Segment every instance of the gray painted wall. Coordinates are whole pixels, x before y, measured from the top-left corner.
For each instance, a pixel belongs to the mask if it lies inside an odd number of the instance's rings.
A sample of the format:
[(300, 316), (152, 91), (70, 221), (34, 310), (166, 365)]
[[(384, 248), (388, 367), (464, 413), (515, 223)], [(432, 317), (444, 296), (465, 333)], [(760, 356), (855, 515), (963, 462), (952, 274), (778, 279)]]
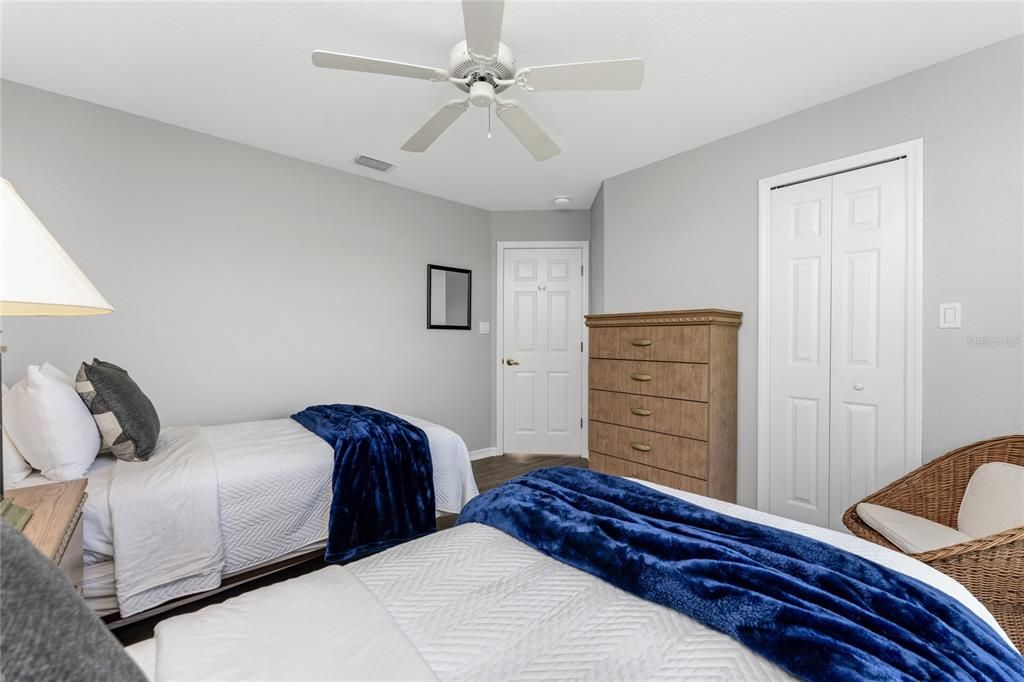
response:
[(577, 210), (528, 211), (501, 211), (491, 212), (491, 237), (496, 246), (497, 241), (587, 241), (590, 237), (590, 209)]
[(474, 272), (473, 320), (489, 320), (492, 244), (490, 216), (487, 212), (9, 82), (2, 83), (2, 171), (116, 310), (112, 315), (89, 318), (6, 318), (5, 375), (10, 382), (23, 375), (25, 365), (47, 360), (71, 373), (82, 360), (96, 356), (125, 366), (154, 401), (165, 424), (215, 423), (283, 416), (314, 402), (361, 402), (428, 418), (457, 430), (472, 450), (493, 444), (490, 412), (491, 340), (474, 332), (425, 329), (427, 262), (471, 268)]
[[(739, 501), (750, 506), (756, 501), (757, 185), (760, 178), (916, 138), (924, 137), (924, 456), (928, 460), (958, 445), (993, 435), (1024, 432), (1024, 352), (1018, 339), (1024, 331), (1024, 209), (1022, 161), (1024, 154), (1024, 37), (1016, 37), (605, 181), (603, 193), (603, 259), (595, 260), (593, 275), (604, 280), (604, 308), (609, 312), (715, 306), (744, 312), (740, 334), (739, 423)], [(937, 330), (938, 303), (963, 302), (963, 330)], [(1011, 337), (1009, 342), (992, 348), (971, 345), (971, 336)]]
[(604, 189), (603, 184), (591, 205), (591, 227), (590, 250), (591, 271), (590, 282), (590, 309), (592, 313), (601, 313), (605, 311), (605, 283), (604, 279), (605, 269), (605, 216)]
[[(497, 242), (502, 241), (588, 241), (590, 237), (591, 216), (589, 210), (526, 211), (501, 211), (491, 212), (491, 271), (497, 273)], [(496, 321), (491, 319), (491, 357), (496, 359), (497, 346)], [(491, 370), (491, 414), (496, 416), (496, 399), (495, 372)], [(490, 298), (493, 310), (497, 311), (496, 302), (497, 290), (495, 277), (491, 277), (490, 286)], [(492, 418), (492, 444), (497, 442), (497, 421)]]

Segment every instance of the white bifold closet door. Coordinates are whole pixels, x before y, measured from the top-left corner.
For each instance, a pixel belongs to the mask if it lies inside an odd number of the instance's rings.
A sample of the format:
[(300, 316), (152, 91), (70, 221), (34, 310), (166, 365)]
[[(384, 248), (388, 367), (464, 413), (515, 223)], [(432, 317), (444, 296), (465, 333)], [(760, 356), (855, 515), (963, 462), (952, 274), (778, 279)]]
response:
[(821, 526), (842, 530), (841, 515), (850, 505), (905, 473), (906, 425), (907, 300), (908, 274), (907, 245), (907, 162), (902, 159), (771, 190), (770, 485), (770, 512)]

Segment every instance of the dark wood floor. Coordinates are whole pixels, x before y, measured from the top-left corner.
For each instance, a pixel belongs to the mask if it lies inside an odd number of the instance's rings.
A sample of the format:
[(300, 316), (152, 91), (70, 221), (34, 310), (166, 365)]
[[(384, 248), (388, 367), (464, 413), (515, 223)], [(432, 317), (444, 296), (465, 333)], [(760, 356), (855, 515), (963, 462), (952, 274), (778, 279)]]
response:
[[(587, 460), (576, 456), (519, 454), (508, 454), (498, 457), (492, 457), (475, 461), (472, 465), (476, 482), (481, 493), (491, 489), (504, 482), (533, 470), (558, 466), (587, 467)], [(439, 531), (454, 526), (456, 515), (446, 515), (438, 518)]]
[[(303, 575), (327, 565), (320, 557), (211, 596), (140, 621), (119, 627), (113, 630), (114, 635), (126, 646), (153, 636), (153, 630), (157, 623), (169, 617), (195, 611), (211, 604), (219, 603), (248, 591)], [(479, 490), (483, 492), (509, 480), (532, 470), (556, 466), (587, 467), (587, 460), (577, 456), (508, 454), (503, 456), (486, 458), (473, 462), (472, 466)], [(453, 527), (457, 515), (445, 515), (438, 518), (438, 530), (444, 530)]]
[(576, 456), (554, 455), (507, 454), (500, 457), (493, 457), (473, 462), (473, 470), (479, 489), (483, 492), (511, 479), (533, 470), (558, 466), (570, 466), (586, 468), (589, 460)]

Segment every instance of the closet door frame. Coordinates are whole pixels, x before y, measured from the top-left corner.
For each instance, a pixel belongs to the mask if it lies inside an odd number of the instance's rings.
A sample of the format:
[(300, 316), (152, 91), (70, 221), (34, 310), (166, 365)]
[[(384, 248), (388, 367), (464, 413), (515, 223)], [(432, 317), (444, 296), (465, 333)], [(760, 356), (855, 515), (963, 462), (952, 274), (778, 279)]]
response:
[(757, 435), (757, 509), (765, 511), (769, 510), (770, 490), (770, 407), (771, 269), (771, 188), (807, 181), (905, 157), (907, 162), (907, 212), (908, 220), (906, 317), (906, 394), (907, 398), (905, 464), (907, 472), (922, 465), (922, 370), (923, 348), (923, 137), (913, 140), (761, 179), (758, 184), (758, 243), (759, 261)]

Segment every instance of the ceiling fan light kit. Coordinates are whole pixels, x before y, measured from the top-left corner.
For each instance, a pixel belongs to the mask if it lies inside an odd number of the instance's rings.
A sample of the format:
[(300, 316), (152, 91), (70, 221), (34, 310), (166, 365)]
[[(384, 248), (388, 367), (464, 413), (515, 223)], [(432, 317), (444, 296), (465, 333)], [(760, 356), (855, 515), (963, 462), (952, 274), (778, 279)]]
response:
[(313, 51), (312, 62), (318, 67), (395, 76), (450, 83), (466, 94), (466, 98), (450, 100), (402, 145), (403, 151), (423, 152), (468, 109), (469, 104), (494, 110), (497, 116), (537, 161), (553, 158), (562, 150), (517, 101), (500, 99), (496, 96), (514, 85), (525, 91), (636, 90), (643, 84), (644, 62), (640, 59), (628, 59), (574, 63), (524, 68), (517, 71), (513, 51), (500, 40), (504, 6), (503, 0), (462, 0), (466, 38), (451, 49), (448, 70), (393, 61), (319, 50)]

